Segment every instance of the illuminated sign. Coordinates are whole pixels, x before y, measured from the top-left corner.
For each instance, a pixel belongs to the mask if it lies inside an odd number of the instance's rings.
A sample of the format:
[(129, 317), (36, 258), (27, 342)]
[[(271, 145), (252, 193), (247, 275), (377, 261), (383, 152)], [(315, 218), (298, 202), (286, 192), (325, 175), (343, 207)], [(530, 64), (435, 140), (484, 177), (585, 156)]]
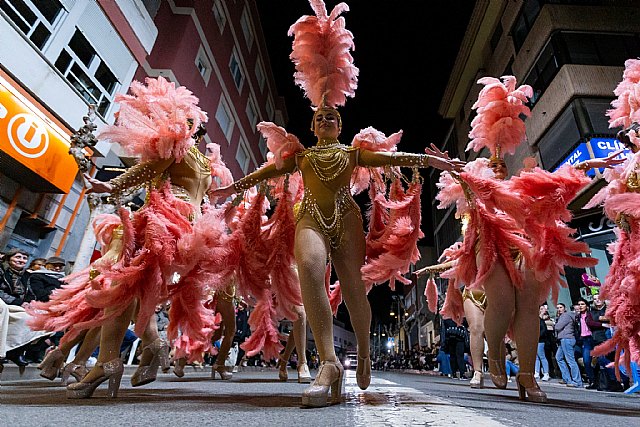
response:
[[(43, 113), (40, 109), (13, 87), (14, 86), (0, 75), (0, 150), (63, 192), (67, 193), (73, 184), (78, 168), (74, 159), (69, 153), (69, 135)], [(5, 171), (7, 175), (20, 182), (19, 178)]]
[[(554, 170), (554, 171), (566, 164), (574, 165), (580, 162), (592, 159), (600, 158), (604, 158), (617, 151), (622, 150), (621, 157), (628, 157), (632, 154), (630, 150), (624, 147), (622, 143), (615, 138), (609, 137), (591, 137), (588, 142), (583, 142), (566, 157)], [(593, 177), (595, 174), (594, 168), (587, 171), (587, 175)], [(601, 174), (605, 169), (599, 169)], [(590, 154), (590, 150), (593, 155)]]

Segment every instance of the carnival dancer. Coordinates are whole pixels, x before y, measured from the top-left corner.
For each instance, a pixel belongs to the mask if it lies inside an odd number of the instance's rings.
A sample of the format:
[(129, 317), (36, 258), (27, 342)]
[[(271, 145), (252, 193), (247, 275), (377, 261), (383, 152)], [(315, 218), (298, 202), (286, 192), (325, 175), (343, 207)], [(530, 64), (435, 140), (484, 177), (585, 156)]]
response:
[[(580, 255), (589, 252), (589, 246), (572, 238), (574, 231), (564, 224), (572, 218), (567, 205), (590, 180), (577, 169), (586, 169), (588, 165), (576, 168), (566, 164), (553, 174), (529, 164), (517, 175), (507, 180), (497, 179), (499, 169), (507, 177), (506, 165), (501, 154), (513, 154), (517, 146), (526, 139), (524, 122), (519, 117), (531, 115), (525, 104), (532, 91), (528, 85), (517, 87), (514, 76), (504, 76), (500, 79), (489, 77), (481, 78), (478, 83), (485, 85), (473, 107), (478, 113), (472, 124), (468, 149), (479, 151), (485, 147), (492, 153), (491, 160), (479, 159), (467, 165), (459, 175), (441, 174), (440, 207), (445, 208), (454, 203), (468, 211), (470, 219), (460, 250), (455, 254), (457, 265), (442, 275), (469, 285), (470, 289), (484, 288), (487, 298), (485, 317), (485, 330), (489, 351), (489, 367), (492, 380), (497, 387), (505, 388), (507, 384), (503, 341), (509, 330), (518, 346), (520, 365), (517, 381), (520, 399), (546, 403), (547, 397), (534, 380), (534, 369), (538, 338), (537, 322), (539, 305), (550, 293), (553, 300), (557, 299), (558, 286), (567, 286), (561, 276), (565, 266), (580, 268), (594, 265), (597, 260)], [(448, 292), (447, 296), (459, 298), (456, 292)], [(486, 166), (478, 168), (478, 161)]]
[[(351, 147), (342, 144), (337, 140), (343, 123), (336, 107), (344, 104), (347, 96), (354, 96), (358, 72), (349, 51), (353, 48), (353, 36), (345, 27), (341, 13), (348, 10), (347, 4), (340, 3), (328, 15), (323, 1), (310, 1), (316, 16), (303, 16), (291, 28), (289, 34), (294, 36), (292, 59), (296, 66), (295, 81), (304, 89), (314, 108), (312, 128), (317, 140), (315, 146), (305, 149), (296, 137), (272, 124), (263, 124), (259, 128), (267, 137), (267, 142), (275, 156), (275, 162), (265, 166), (230, 185), (216, 190), (213, 195), (223, 198), (248, 189), (262, 181), (299, 171), (304, 184), (304, 194), (296, 218), (294, 247), (305, 311), (315, 339), (322, 364), (312, 385), (303, 392), (302, 401), (304, 406), (323, 406), (341, 401), (343, 369), (336, 356), (333, 341), (332, 309), (325, 286), (326, 266), (329, 258), (342, 284), (341, 290), (348, 309), (358, 344), (357, 384), (364, 390), (369, 386), (371, 365), (369, 346), (370, 308), (366, 295), (367, 291), (361, 270), (364, 266), (366, 245), (360, 209), (352, 197), (351, 179), (360, 167), (382, 168), (390, 166), (425, 167), (431, 166), (449, 170), (455, 168), (455, 162), (438, 158), (434, 156), (372, 151), (381, 148), (393, 149), (400, 135), (388, 139), (372, 128), (356, 137)], [(393, 187), (400, 198), (404, 193), (399, 183)], [(413, 251), (405, 249), (403, 261), (413, 256)], [(416, 179), (413, 187), (419, 202), (419, 185)], [(419, 235), (419, 224), (415, 225), (413, 236)], [(416, 200), (413, 192), (407, 199)], [(405, 200), (404, 208), (411, 204)]]
[[(629, 373), (631, 371), (630, 364), (640, 362), (640, 270), (637, 263), (640, 253), (640, 148), (640, 59), (627, 59), (622, 80), (613, 91), (616, 97), (611, 103), (612, 108), (607, 111), (610, 128), (623, 127), (616, 137), (632, 152), (627, 160), (618, 167), (606, 170), (604, 176), (608, 184), (601, 190), (586, 204), (585, 209), (603, 205), (606, 216), (617, 224), (615, 231), (617, 239), (607, 247), (613, 258), (610, 269), (600, 290), (600, 298), (608, 300), (606, 315), (615, 331), (611, 339), (599, 345), (592, 351), (592, 355), (605, 355), (615, 350), (616, 374), (620, 380), (619, 365), (623, 364)], [(630, 356), (621, 358), (621, 353)]]
[(125, 331), (135, 317), (135, 334), (141, 337), (144, 346), (139, 368), (132, 378), (132, 385), (142, 385), (155, 380), (159, 365), (168, 365), (169, 344), (159, 338), (155, 322), (155, 306), (170, 300), (171, 307), (168, 337), (176, 345), (178, 358), (186, 354), (193, 358), (201, 357), (211, 344), (210, 339), (214, 329), (211, 312), (203, 306), (206, 295), (205, 284), (218, 283), (220, 266), (214, 263), (222, 257), (226, 235), (224, 224), (216, 210), (201, 216), (200, 206), (213, 181), (212, 175), (215, 171), (209, 159), (200, 152), (196, 144), (207, 116), (197, 105), (198, 99), (188, 90), (160, 77), (156, 79), (147, 78), (145, 84), (132, 82), (130, 95), (117, 95), (120, 106), (116, 124), (105, 129), (98, 137), (119, 143), (123, 148), (139, 158), (139, 163), (120, 176), (108, 182), (101, 182), (84, 175), (91, 187), (88, 192), (120, 193), (131, 188), (147, 185), (147, 200), (142, 208), (131, 215), (120, 209), (124, 232), (122, 257), (110, 268), (101, 272), (102, 280), (109, 284), (101, 289), (91, 289), (85, 297), (89, 305), (99, 309), (97, 316), (85, 319), (70, 329), (76, 332), (98, 326), (102, 327), (100, 349), (97, 365), (79, 382), (68, 386), (67, 393), (68, 398), (86, 398), (91, 396), (99, 384), (109, 379), (109, 397), (116, 397), (123, 371), (119, 350)]
[[(85, 269), (62, 278), (63, 286), (53, 291), (48, 302), (32, 302), (28, 308), (32, 316), (30, 323), (31, 328), (40, 328), (51, 331), (68, 331), (76, 321), (96, 316), (99, 310), (89, 305), (86, 300), (86, 293), (94, 287), (100, 288), (105, 285), (100, 279), (100, 272), (108, 269), (121, 258), (123, 243), (123, 230), (120, 217), (112, 214), (103, 214), (96, 217), (93, 223), (94, 234), (101, 247), (102, 256)], [(99, 344), (100, 338), (100, 326), (79, 332), (63, 335), (59, 346), (48, 352), (38, 368), (42, 377), (53, 380), (61, 373), (63, 385), (67, 385), (71, 375), (79, 382), (87, 373), (86, 362)], [(64, 365), (73, 347), (80, 344), (72, 361)], [(74, 317), (68, 316), (70, 307), (73, 307)]]

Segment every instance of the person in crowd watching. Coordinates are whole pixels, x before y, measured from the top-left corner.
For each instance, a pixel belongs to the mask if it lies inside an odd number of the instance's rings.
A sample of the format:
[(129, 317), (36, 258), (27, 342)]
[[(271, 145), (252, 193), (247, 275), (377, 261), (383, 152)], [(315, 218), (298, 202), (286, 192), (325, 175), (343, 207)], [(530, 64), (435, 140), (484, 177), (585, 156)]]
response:
[(538, 343), (536, 360), (535, 365), (535, 374), (534, 376), (536, 379), (541, 377), (541, 367), (542, 369), (542, 381), (549, 381), (550, 377), (549, 363), (546, 357), (545, 349), (546, 343), (548, 340), (547, 336), (548, 332), (545, 317), (549, 317), (545, 304), (541, 304), (539, 311), (539, 327), (540, 333)]
[(27, 269), (27, 272), (31, 273), (40, 269), (44, 268), (46, 262), (46, 258), (36, 258), (32, 260)]
[(24, 355), (25, 349), (31, 343), (51, 334), (43, 331), (32, 331), (27, 325), (28, 315), (23, 307), (29, 302), (35, 299), (36, 297), (29, 283), (30, 274), (25, 270), (29, 255), (26, 251), (16, 248), (8, 251), (5, 255), (4, 260), (0, 265), (0, 357), (11, 361), (20, 367), (25, 367), (29, 363)]
[(30, 277), (30, 284), (36, 296), (36, 300), (45, 302), (49, 300), (49, 296), (53, 290), (59, 288), (63, 284), (61, 280), (66, 274), (65, 273), (66, 261), (62, 258), (55, 256), (49, 258), (45, 260), (44, 268), (38, 269), (33, 271)]
[(582, 387), (583, 384), (579, 368), (575, 359), (574, 349), (576, 341), (574, 331), (574, 322), (575, 314), (566, 310), (566, 306), (562, 303), (558, 303), (556, 307), (557, 309), (557, 316), (555, 328), (560, 343), (556, 355), (556, 359), (562, 374), (562, 379), (561, 383), (565, 384), (569, 387)]

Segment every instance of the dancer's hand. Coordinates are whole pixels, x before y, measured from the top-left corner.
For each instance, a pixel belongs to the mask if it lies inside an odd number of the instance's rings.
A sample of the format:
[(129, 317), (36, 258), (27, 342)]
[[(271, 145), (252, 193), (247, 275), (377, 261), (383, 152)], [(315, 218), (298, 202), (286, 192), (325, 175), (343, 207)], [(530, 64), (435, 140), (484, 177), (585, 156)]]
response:
[(87, 194), (94, 193), (112, 193), (113, 189), (112, 185), (107, 182), (103, 182), (95, 179), (90, 176), (86, 173), (83, 174), (85, 180), (90, 186), (86, 191)]
[(450, 160), (450, 158), (448, 154), (448, 151), (441, 151), (435, 144), (431, 143), (429, 147), (425, 148), (425, 153), (432, 156), (442, 158), (440, 159)]
[(225, 199), (227, 198), (236, 192), (233, 184), (230, 185), (222, 187), (221, 187), (209, 192), (209, 197), (212, 202), (215, 201), (220, 198)]
[(597, 169), (604, 168), (608, 168), (625, 162), (627, 158), (616, 158), (625, 150), (619, 150), (612, 153), (605, 158), (593, 159), (578, 163), (574, 167), (581, 170)]
[(452, 159), (448, 160), (435, 156), (429, 157), (429, 165), (433, 167), (444, 171), (453, 172), (458, 172), (462, 171), (466, 163), (457, 159)]

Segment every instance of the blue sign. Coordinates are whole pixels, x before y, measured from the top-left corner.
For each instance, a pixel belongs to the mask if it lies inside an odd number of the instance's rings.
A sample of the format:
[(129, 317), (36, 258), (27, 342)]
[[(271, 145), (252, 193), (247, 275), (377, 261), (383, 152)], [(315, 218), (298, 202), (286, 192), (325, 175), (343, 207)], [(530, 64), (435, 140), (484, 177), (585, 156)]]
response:
[(622, 143), (615, 138), (610, 138), (592, 137), (589, 142), (595, 158), (603, 158), (608, 156), (614, 152), (621, 150), (624, 150), (621, 155), (626, 158), (627, 158), (631, 155), (631, 151), (625, 147)]
[[(566, 164), (575, 165), (580, 162), (588, 160), (591, 158), (586, 143), (582, 143), (571, 152), (554, 170), (554, 171), (558, 169), (562, 166)], [(593, 176), (596, 174), (592, 171), (594, 170), (589, 170), (586, 175)]]
[[(630, 150), (624, 147), (622, 143), (615, 138), (607, 137), (591, 137), (588, 143), (582, 143), (567, 156), (554, 170), (554, 171), (566, 164), (574, 165), (580, 162), (592, 159), (605, 158), (616, 151), (623, 150), (620, 156), (626, 158), (630, 157), (632, 154)], [(591, 169), (585, 173), (592, 178), (595, 174), (594, 169)], [(593, 158), (589, 153), (589, 145), (593, 153)], [(605, 169), (599, 169), (601, 174)]]

